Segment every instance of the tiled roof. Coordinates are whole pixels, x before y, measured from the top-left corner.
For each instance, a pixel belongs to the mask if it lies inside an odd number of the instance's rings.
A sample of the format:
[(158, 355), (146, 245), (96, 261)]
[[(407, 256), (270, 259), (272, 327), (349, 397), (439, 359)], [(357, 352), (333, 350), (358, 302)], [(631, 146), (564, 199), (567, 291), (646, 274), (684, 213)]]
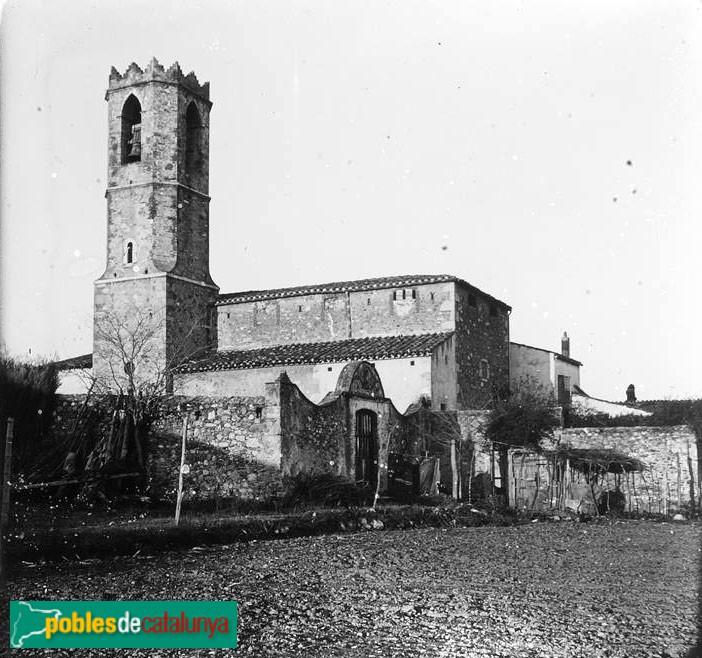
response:
[(565, 356), (560, 353), (554, 351), (525, 344), (512, 341), (510, 341), (510, 345), (518, 346), (549, 353), (554, 354), (556, 359), (579, 366), (584, 365), (579, 361)]
[(91, 353), (54, 362), (54, 364), (58, 370), (85, 369), (92, 368), (93, 360), (93, 355)]
[(230, 350), (212, 353), (202, 358), (187, 362), (176, 369), (179, 373), (224, 370), (253, 369), (281, 365), (332, 363), (359, 360), (369, 360), (426, 356), (431, 355), (433, 349), (453, 334), (449, 332), (418, 335), (348, 339), (341, 341), (295, 344), (250, 350)]
[(217, 305), (240, 303), (313, 294), (352, 292), (383, 289), (388, 288), (447, 282), (456, 282), (473, 290), (508, 309), (512, 308), (506, 304), (457, 277), (450, 275), (442, 274), (440, 275), (408, 275), (368, 279), (275, 289), (239, 292), (219, 295), (215, 303)]

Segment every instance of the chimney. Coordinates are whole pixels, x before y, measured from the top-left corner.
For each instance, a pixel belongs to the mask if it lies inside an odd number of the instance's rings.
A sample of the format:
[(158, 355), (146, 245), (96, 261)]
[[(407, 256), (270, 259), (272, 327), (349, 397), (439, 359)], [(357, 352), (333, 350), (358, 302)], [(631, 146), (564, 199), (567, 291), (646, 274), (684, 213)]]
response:
[(635, 404), (637, 400), (635, 393), (635, 386), (631, 383), (626, 390), (626, 404), (631, 405)]
[(561, 340), (561, 352), (562, 356), (570, 358), (570, 339), (565, 331)]

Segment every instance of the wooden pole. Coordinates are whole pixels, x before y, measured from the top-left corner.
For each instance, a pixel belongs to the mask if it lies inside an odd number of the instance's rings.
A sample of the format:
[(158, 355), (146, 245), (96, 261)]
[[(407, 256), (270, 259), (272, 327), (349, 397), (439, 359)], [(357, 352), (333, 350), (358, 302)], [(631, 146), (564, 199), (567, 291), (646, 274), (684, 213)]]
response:
[(175, 525), (177, 526), (179, 522), (183, 492), (183, 479), (185, 467), (186, 447), (186, 441), (188, 422), (188, 414), (186, 413), (183, 420), (181, 455), (178, 486), (176, 510), (175, 513)]
[(450, 443), (450, 454), (452, 474), (452, 496), (456, 501), (459, 497), (458, 469), (457, 465), (456, 442), (453, 438)]
[(14, 418), (7, 418), (7, 424), (5, 450), (4, 459), (3, 478), (2, 504), (0, 508), (0, 526), (4, 529), (6, 527), (9, 513), (10, 490), (11, 463), (13, 438), (14, 430)]
[(696, 504), (695, 499), (696, 499), (695, 492), (695, 481), (693, 465), (692, 460), (690, 454), (690, 447), (688, 442), (687, 447), (687, 458), (688, 468), (690, 480), (689, 485), (690, 493), (691, 515), (695, 513)]
[(7, 422), (5, 446), (4, 457), (2, 489), (0, 493), (0, 584), (4, 584), (6, 579), (6, 575), (4, 563), (4, 541), (9, 513), (10, 491), (11, 463), (14, 428), (14, 418), (8, 418)]
[(663, 465), (663, 486), (664, 490), (663, 499), (663, 513), (667, 516), (669, 513), (669, 494), (668, 471), (668, 462), (666, 461)]
[(471, 448), (471, 453), (469, 465), (468, 476), (468, 502), (472, 504), (472, 488), (473, 474), (475, 458), (475, 444), (474, 442)]

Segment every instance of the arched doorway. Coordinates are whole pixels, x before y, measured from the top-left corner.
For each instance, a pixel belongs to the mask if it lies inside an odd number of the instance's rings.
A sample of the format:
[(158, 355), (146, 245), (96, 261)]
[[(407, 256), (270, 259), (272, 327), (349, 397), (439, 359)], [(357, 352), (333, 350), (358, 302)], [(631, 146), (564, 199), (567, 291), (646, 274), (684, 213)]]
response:
[(356, 480), (371, 484), (375, 484), (377, 480), (378, 466), (377, 416), (373, 411), (362, 409), (356, 412)]

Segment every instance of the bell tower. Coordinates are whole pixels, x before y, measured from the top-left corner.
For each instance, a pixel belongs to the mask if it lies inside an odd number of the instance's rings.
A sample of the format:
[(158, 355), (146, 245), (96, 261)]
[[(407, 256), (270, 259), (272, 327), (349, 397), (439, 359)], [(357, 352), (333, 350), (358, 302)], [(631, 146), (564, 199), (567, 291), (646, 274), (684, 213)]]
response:
[(208, 83), (200, 84), (193, 72), (185, 76), (177, 63), (165, 70), (154, 57), (144, 71), (133, 62), (122, 76), (112, 67), (106, 97), (108, 105), (107, 262), (105, 271), (95, 284), (93, 373), (112, 387), (124, 384), (125, 374), (144, 381), (162, 377), (182, 360), (216, 343), (213, 302), (219, 290), (209, 274), (209, 115), (211, 107)]

